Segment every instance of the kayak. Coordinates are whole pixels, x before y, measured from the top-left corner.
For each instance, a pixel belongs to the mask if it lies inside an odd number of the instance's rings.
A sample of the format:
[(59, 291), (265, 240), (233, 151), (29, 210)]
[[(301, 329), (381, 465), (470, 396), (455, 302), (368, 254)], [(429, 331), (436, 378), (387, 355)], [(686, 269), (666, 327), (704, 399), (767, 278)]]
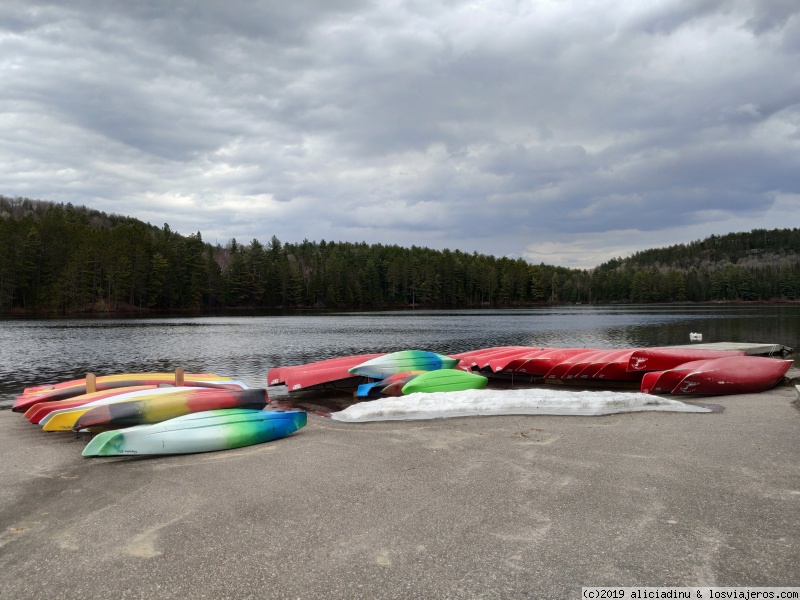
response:
[(267, 389), (227, 390), (198, 389), (198, 391), (154, 396), (113, 403), (92, 408), (79, 417), (73, 426), (73, 430), (102, 427), (106, 428), (111, 427), (115, 428), (157, 423), (188, 414), (212, 410), (232, 408), (264, 409), (268, 403)]
[(398, 373), (415, 370), (430, 371), (441, 369), (454, 369), (460, 360), (432, 352), (419, 350), (404, 350), (374, 358), (349, 369), (350, 374), (377, 379), (382, 379)]
[[(31, 406), (43, 402), (67, 399), (95, 391), (102, 391), (127, 387), (164, 384), (175, 385), (176, 377), (174, 373), (148, 373), (146, 374), (127, 374), (95, 377), (95, 390), (87, 389), (86, 380), (75, 380), (51, 386), (39, 386), (30, 392), (24, 393), (16, 398), (12, 407), (12, 412), (26, 412)], [(229, 378), (206, 374), (195, 375), (189, 374), (184, 376), (183, 385), (198, 387), (228, 387), (232, 389), (241, 389), (240, 385)]]
[(87, 445), (81, 454), (85, 457), (100, 456), (180, 454), (216, 451), (237, 448), (266, 442), (288, 436), (306, 425), (308, 415), (303, 411), (283, 411), (239, 409), (221, 409), (194, 413), (150, 425), (139, 425), (125, 429), (108, 431), (96, 435)]
[(403, 395), (419, 392), (425, 393), (459, 391), (485, 388), (488, 382), (487, 377), (455, 369), (441, 369), (423, 373), (415, 377), (403, 386), (402, 391)]
[(118, 396), (127, 393), (138, 391), (153, 390), (158, 388), (152, 384), (151, 386), (135, 386), (123, 388), (118, 388), (87, 394), (64, 400), (51, 401), (38, 403), (29, 408), (23, 415), (30, 422), (37, 425), (46, 415), (55, 410), (75, 408), (96, 400), (106, 398), (112, 396)]
[[(89, 402), (77, 407), (53, 410), (42, 418), (39, 423), (44, 431), (71, 431), (77, 419), (89, 410), (95, 407), (135, 399), (177, 395), (185, 397), (189, 393), (207, 391), (213, 394), (220, 390), (192, 387), (169, 387), (130, 392), (123, 394), (109, 396)], [(227, 392), (233, 390), (221, 390)]]
[(794, 361), (754, 356), (731, 356), (710, 361), (685, 376), (672, 391), (673, 394), (695, 394), (710, 395), (756, 393), (768, 390), (778, 384), (792, 365)]

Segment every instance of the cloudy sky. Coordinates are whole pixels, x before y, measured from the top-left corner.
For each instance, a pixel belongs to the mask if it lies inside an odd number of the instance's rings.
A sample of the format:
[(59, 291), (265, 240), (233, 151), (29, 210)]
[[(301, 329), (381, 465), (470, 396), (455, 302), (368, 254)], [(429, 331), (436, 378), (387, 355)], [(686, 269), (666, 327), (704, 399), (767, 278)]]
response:
[(800, 225), (800, 3), (796, 0), (375, 0), (168, 0), (1, 0), (0, 5), (0, 194), (72, 203), (134, 217), (187, 234), (198, 231), (212, 244), (256, 239), (363, 241), (475, 251), (573, 267), (587, 267), (642, 249), (696, 240), (711, 234)]

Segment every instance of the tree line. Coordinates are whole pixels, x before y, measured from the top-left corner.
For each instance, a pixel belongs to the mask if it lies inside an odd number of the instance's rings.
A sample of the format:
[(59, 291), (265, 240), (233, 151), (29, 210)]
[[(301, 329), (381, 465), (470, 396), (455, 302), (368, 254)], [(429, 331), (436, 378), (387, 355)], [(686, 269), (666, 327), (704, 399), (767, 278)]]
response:
[(800, 229), (761, 230), (710, 237), (702, 241), (643, 251), (624, 259), (617, 258), (592, 269), (573, 269), (463, 251), (333, 241), (282, 243), (274, 234), (266, 244), (255, 239), (245, 245), (233, 239), (224, 245), (204, 243), (200, 232), (186, 236), (127, 217), (107, 214), (79, 206), (0, 196), (0, 312), (53, 313), (69, 314), (84, 311), (155, 310), (214, 310), (228, 308), (350, 308), (518, 306), (562, 302), (601, 303), (760, 300), (797, 300), (800, 295)]

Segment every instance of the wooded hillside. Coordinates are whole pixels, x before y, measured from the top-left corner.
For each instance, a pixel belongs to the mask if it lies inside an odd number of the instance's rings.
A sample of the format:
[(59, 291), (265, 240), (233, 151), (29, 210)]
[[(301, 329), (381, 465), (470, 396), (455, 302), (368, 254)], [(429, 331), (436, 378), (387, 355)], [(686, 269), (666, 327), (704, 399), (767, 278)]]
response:
[(91, 310), (150, 309), (184, 309), (211, 310), (228, 307), (277, 308), (317, 307), (338, 308), (372, 308), (418, 306), (513, 306), (551, 302), (657, 302), (731, 300), (796, 300), (800, 294), (800, 229), (764, 230), (716, 236), (689, 244), (644, 251), (625, 259), (615, 259), (590, 270), (579, 270), (458, 251), (340, 242), (281, 243), (275, 235), (264, 245), (256, 239), (245, 245), (232, 240), (224, 246), (205, 244), (200, 232), (184, 237), (165, 225), (159, 228), (128, 217), (109, 215), (82, 207), (0, 196), (0, 313), (13, 311), (70, 313)]

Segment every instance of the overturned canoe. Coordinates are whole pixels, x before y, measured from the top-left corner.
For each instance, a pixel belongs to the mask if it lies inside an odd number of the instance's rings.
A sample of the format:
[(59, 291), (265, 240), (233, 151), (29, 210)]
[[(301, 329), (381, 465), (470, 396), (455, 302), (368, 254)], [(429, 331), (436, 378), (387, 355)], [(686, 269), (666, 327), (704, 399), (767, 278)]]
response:
[(406, 350), (388, 354), (369, 360), (349, 369), (350, 374), (377, 379), (382, 379), (398, 373), (415, 370), (424, 371), (432, 371), (440, 369), (454, 369), (460, 360), (432, 352), (419, 350)]
[(672, 393), (673, 389), (690, 373), (701, 370), (708, 363), (718, 359), (702, 359), (704, 360), (691, 361), (665, 371), (651, 371), (645, 373), (640, 385), (640, 392), (645, 393), (655, 394), (664, 393)]
[(777, 385), (792, 365), (794, 361), (754, 356), (732, 356), (709, 361), (684, 377), (671, 392), (675, 394), (691, 394), (712, 395), (754, 393), (765, 391)]
[(350, 373), (349, 369), (366, 361), (382, 356), (382, 354), (362, 354), (285, 367), (276, 367), (268, 371), (267, 380), (269, 386), (285, 384), (289, 391), (316, 389), (328, 387), (348, 387), (347, 383), (356, 382), (356, 376)]
[(264, 409), (268, 403), (267, 389), (225, 390), (198, 389), (192, 392), (170, 394), (147, 397), (108, 404), (94, 407), (79, 417), (73, 426), (73, 430), (102, 427), (109, 428), (126, 427), (143, 424), (153, 424), (189, 414), (212, 410), (233, 408)]
[(687, 362), (706, 359), (713, 359), (744, 355), (744, 351), (732, 350), (717, 350), (682, 348), (673, 348), (664, 347), (660, 348), (645, 348), (636, 350), (630, 355), (627, 370), (632, 372), (643, 371), (665, 371), (679, 366)]
[(82, 453), (84, 457), (99, 456), (181, 454), (217, 451), (254, 445), (288, 436), (306, 425), (308, 415), (303, 411), (275, 411), (240, 409), (224, 409), (194, 413), (152, 425), (140, 425), (126, 429), (103, 432), (97, 435), (91, 440)]
[(584, 348), (563, 348), (541, 353), (528, 359), (521, 364), (516, 372), (528, 375), (537, 376), (544, 376), (557, 365), (569, 359), (574, 356), (583, 354), (592, 349)]
[(402, 387), (402, 394), (406, 395), (417, 392), (430, 393), (437, 392), (460, 391), (475, 389), (483, 389), (488, 384), (488, 379), (483, 376), (455, 369), (441, 369), (423, 373), (410, 380)]

